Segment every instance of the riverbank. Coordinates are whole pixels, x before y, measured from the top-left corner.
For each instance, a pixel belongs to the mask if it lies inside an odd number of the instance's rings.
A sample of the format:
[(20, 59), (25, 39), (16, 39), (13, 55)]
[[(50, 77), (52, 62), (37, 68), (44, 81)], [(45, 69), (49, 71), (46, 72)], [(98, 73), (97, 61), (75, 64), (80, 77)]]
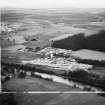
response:
[[(80, 74), (81, 78), (78, 78), (77, 74), (73, 76), (72, 72), (69, 72), (69, 74), (64, 70), (60, 70), (52, 68), (46, 66), (38, 65), (27, 65), (11, 64), (5, 64), (5, 71), (7, 67), (9, 69), (10, 69), (10, 72), (10, 73), (9, 72), (8, 70), (8, 73), (6, 74), (10, 74), (11, 74), (11, 70), (15, 76), (16, 77), (20, 78), (19, 74), (20, 75), (22, 73), (24, 74), (25, 73), (22, 78), (26, 77), (28, 75), (33, 77), (33, 78), (35, 77), (44, 79), (49, 80), (55, 82), (57, 82), (65, 84), (73, 87), (77, 87), (84, 90), (89, 91), (103, 91), (104, 85), (105, 84), (101, 85), (103, 84), (96, 84), (96, 83), (97, 78), (96, 81), (95, 79), (98, 76), (95, 77), (94, 76), (96, 75), (89, 76), (91, 77), (89, 82), (85, 77), (85, 79), (83, 79), (83, 75), (82, 77)], [(103, 80), (99, 78), (98, 81), (98, 82), (102, 82)], [(90, 81), (91, 81), (94, 81), (94, 84), (93, 82), (91, 83)], [(4, 64), (2, 64), (2, 68), (3, 66)], [(85, 76), (83, 73), (83, 72), (81, 73)], [(85, 74), (88, 76), (90, 75)], [(94, 79), (92, 79), (91, 78), (93, 78), (94, 77), (94, 78)], [(102, 79), (102, 74), (101, 77)]]

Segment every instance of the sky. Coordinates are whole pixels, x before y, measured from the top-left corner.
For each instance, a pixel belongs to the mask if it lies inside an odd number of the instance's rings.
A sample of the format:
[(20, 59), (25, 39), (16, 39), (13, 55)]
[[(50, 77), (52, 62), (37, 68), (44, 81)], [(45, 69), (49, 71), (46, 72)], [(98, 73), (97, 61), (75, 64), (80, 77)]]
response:
[(0, 0), (0, 7), (14, 7), (29, 8), (63, 8), (67, 7), (67, 8), (71, 7), (78, 8), (105, 8), (105, 0)]

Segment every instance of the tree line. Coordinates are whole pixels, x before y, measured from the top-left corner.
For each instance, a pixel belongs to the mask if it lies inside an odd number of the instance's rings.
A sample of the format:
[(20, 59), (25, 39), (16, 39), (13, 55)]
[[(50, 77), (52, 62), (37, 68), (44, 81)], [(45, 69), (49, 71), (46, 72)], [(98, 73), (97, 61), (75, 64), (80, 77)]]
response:
[(105, 88), (105, 75), (102, 75), (98, 73), (97, 74), (91, 71), (87, 71), (79, 69), (78, 69), (74, 71), (69, 70), (68, 74), (66, 71), (67, 70), (63, 70), (63, 71), (65, 71), (66, 72), (61, 72), (62, 70), (56, 71), (57, 70), (52, 69), (54, 68), (51, 69), (47, 67), (44, 67), (40, 65), (35, 65), (29, 64), (25, 65), (21, 64), (5, 63), (2, 62), (1, 65), (4, 66), (5, 71), (6, 70), (10, 69), (12, 72), (12, 68), (13, 69), (17, 68), (17, 70), (23, 70), (25, 71), (21, 73), (24, 73), (20, 75), (20, 78), (24, 77), (24, 76), (27, 71), (31, 71), (32, 76), (35, 76), (33, 74), (35, 73), (33, 72), (45, 73), (47, 74), (60, 76), (67, 77), (70, 79), (72, 79), (76, 81), (80, 81), (82, 83), (91, 84), (89, 85), (98, 86), (104, 88)]

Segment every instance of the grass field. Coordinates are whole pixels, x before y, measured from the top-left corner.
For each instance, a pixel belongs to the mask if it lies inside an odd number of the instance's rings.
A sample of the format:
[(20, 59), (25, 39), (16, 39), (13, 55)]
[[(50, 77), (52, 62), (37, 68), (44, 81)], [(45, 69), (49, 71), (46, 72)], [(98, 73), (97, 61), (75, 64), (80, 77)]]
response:
[[(72, 87), (62, 84), (54, 82), (53, 82), (46, 80), (37, 78), (25, 77), (27, 78), (19, 79), (12, 79), (9, 81), (3, 84), (3, 90), (7, 90), (13, 92), (18, 92), (14, 94), (13, 93), (14, 99), (18, 105), (79, 105), (77, 104), (82, 105), (103, 105), (105, 102), (105, 98), (94, 93), (62, 93), (64, 92), (68, 92), (73, 91), (77, 92), (81, 91), (80, 89)], [(44, 92), (48, 92), (49, 90), (49, 93), (21, 93), (24, 91), (25, 92), (34, 91), (39, 92), (43, 91)], [(58, 93), (50, 93), (51, 92), (60, 92)]]
[(32, 94), (28, 93), (15, 93), (17, 94), (12, 94), (14, 95), (13, 99), (16, 101), (14, 102), (18, 104), (16, 105), (104, 105), (105, 103), (105, 98), (97, 95), (96, 94), (86, 93), (30, 93)]
[(3, 84), (2, 83), (3, 89), (4, 91), (9, 90), (15, 92), (26, 92), (35, 91), (33, 92), (37, 91), (35, 92), (41, 91), (45, 92), (46, 91), (57, 91), (61, 92), (66, 91), (80, 91), (80, 89), (68, 86), (64, 85), (66, 84), (61, 84), (59, 83), (46, 80), (37, 78), (25, 77), (27, 78), (21, 79), (12, 79), (9, 81)]
[(82, 50), (73, 51), (73, 54), (72, 55), (76, 57), (78, 57), (82, 59), (88, 59), (101, 61), (104, 60), (105, 62), (105, 53), (103, 52), (91, 50), (86, 49), (82, 49)]

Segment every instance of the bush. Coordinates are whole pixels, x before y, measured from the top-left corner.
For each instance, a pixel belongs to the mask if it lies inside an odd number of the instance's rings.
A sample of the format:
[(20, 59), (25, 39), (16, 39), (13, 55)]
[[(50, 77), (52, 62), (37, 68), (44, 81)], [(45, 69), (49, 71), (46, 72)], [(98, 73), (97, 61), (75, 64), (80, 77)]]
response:
[(18, 78), (22, 78), (26, 77), (26, 72), (20, 72)]

